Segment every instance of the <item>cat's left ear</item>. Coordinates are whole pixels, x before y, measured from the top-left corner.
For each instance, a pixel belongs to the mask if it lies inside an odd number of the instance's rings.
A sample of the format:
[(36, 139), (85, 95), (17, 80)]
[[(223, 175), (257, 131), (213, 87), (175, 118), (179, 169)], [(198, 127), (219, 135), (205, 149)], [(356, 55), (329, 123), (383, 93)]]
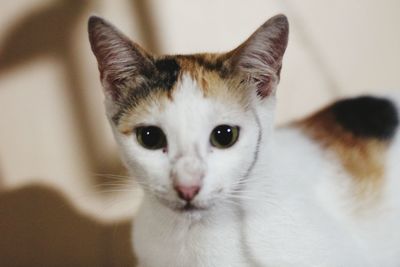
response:
[(283, 15), (276, 15), (270, 19), (260, 27), (242, 44), (237, 48), (231, 52), (229, 57), (230, 65), (234, 68), (234, 72), (238, 72), (245, 77), (246, 81), (256, 88), (258, 94), (262, 99), (275, 93), (275, 90), (280, 78), (280, 72), (282, 65), (282, 59), (287, 46), (288, 40), (289, 27), (287, 18)]

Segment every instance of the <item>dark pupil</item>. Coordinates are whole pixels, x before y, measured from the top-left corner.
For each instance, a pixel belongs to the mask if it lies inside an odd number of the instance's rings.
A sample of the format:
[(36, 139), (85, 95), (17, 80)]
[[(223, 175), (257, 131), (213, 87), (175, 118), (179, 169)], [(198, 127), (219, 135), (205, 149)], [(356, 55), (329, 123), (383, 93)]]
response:
[(223, 126), (218, 126), (214, 131), (214, 136), (216, 141), (222, 146), (227, 146), (231, 143), (233, 136), (232, 127), (225, 125), (221, 125)]
[(161, 145), (162, 145), (163, 139), (163, 134), (161, 130), (159, 128), (152, 126), (149, 127), (143, 127), (139, 134), (141, 134), (142, 143), (149, 148), (155, 148)]

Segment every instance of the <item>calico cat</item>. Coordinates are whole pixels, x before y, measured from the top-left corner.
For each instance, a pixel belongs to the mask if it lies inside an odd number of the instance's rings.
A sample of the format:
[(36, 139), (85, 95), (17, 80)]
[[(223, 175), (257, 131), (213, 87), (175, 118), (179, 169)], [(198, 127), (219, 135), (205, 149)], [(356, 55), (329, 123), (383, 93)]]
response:
[(398, 161), (400, 155), (399, 124), (399, 100), (367, 96), (341, 100), (305, 119), (277, 129), (273, 129), (276, 89), (288, 40), (288, 21), (284, 15), (277, 15), (266, 22), (240, 46), (228, 53), (161, 56), (151, 55), (100, 17), (91, 17), (89, 21), (89, 34), (91, 47), (97, 59), (105, 95), (106, 112), (126, 166), (143, 187), (145, 193), (141, 207), (134, 221), (133, 241), (135, 252), (142, 267), (280, 266), (311, 267), (349, 267), (400, 266), (400, 165)]

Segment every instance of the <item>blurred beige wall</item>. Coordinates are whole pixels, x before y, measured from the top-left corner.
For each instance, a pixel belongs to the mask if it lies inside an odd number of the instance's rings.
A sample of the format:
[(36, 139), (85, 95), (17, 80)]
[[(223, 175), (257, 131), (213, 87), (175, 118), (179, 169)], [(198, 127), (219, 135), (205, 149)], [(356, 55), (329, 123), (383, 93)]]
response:
[[(288, 15), (291, 27), (290, 40), (284, 63), (279, 91), (278, 123), (283, 123), (306, 115), (338, 97), (370, 92), (382, 93), (400, 88), (399, 66), (400, 62), (400, 0), (371, 1), (361, 0), (346, 1), (290, 0), (201, 0), (149, 0), (16, 0), (1, 2), (0, 20), (0, 197), (0, 231), (21, 232), (19, 227), (12, 228), (13, 221), (35, 218), (14, 216), (12, 220), (5, 220), (3, 209), (23, 210), (36, 201), (24, 189), (38, 184), (44, 195), (57, 194), (60, 207), (48, 208), (49, 213), (66, 219), (57, 221), (60, 230), (70, 222), (72, 214), (86, 225), (87, 221), (96, 226), (107, 225), (111, 227), (92, 234), (100, 236), (95, 253), (85, 255), (95, 258), (114, 257), (109, 253), (104, 255), (104, 236), (108, 236), (112, 225), (122, 225), (133, 216), (140, 199), (140, 190), (125, 188), (117, 185), (128, 182), (110, 174), (124, 175), (104, 113), (101, 89), (95, 60), (90, 51), (86, 33), (86, 22), (89, 14), (97, 14), (105, 17), (143, 46), (156, 53), (186, 53), (210, 51), (225, 51), (233, 48), (245, 39), (270, 16), (279, 13)], [(40, 217), (44, 225), (54, 223), (46, 217)], [(129, 241), (129, 229), (124, 228), (125, 234), (121, 238)], [(64, 207), (70, 205), (73, 213), (65, 213)], [(0, 241), (0, 261), (5, 252)], [(9, 201), (11, 195), (20, 201)], [(51, 264), (43, 259), (42, 266)], [(9, 246), (8, 251), (19, 249)], [(50, 196), (47, 201), (56, 201)], [(7, 253), (9, 260), (14, 256)], [(46, 243), (40, 248), (45, 250)], [(59, 244), (61, 250), (66, 248)]]

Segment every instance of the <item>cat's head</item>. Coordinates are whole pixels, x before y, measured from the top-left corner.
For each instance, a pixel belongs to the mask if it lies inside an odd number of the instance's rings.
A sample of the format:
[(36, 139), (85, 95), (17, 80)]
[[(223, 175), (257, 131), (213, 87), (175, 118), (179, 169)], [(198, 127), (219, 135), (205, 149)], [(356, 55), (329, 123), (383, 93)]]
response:
[(264, 24), (240, 46), (228, 53), (163, 56), (152, 55), (126, 37), (110, 24), (98, 17), (91, 17), (89, 21), (89, 36), (92, 49), (97, 59), (105, 95), (106, 111), (127, 167), (143, 186), (147, 194), (174, 210), (181, 211), (206, 210), (216, 205), (230, 202), (249, 175), (257, 160), (260, 147), (268, 138), (268, 133), (272, 127), (276, 88), (288, 39), (288, 23), (285, 16), (279, 15), (270, 19)]

